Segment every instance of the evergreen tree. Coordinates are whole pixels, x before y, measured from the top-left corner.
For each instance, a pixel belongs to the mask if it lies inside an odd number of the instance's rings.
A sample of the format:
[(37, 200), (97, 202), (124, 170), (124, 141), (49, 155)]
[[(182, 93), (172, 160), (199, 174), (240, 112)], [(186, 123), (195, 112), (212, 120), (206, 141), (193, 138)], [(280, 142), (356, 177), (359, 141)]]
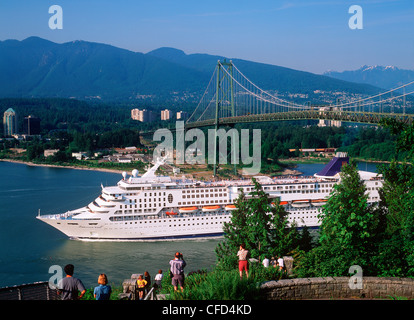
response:
[(311, 250), (314, 246), (313, 239), (309, 231), (309, 227), (305, 225), (302, 228), (298, 241), (298, 249), (307, 252)]
[(381, 124), (389, 129), (397, 137), (396, 146), (396, 153), (395, 158), (404, 157), (402, 163), (395, 160), (388, 166), (383, 166), (379, 169), (383, 176), (384, 180), (383, 188), (380, 192), (380, 206), (384, 213), (384, 222), (382, 242), (380, 245), (380, 251), (376, 261), (377, 268), (380, 270), (380, 275), (389, 276), (410, 276), (414, 275), (414, 169), (412, 165), (414, 158), (414, 125), (410, 125), (399, 122), (393, 119), (384, 119)]
[(302, 269), (308, 270), (308, 273), (319, 276), (333, 276), (348, 275), (349, 266), (358, 265), (362, 267), (365, 274), (374, 274), (375, 272), (372, 267), (372, 260), (376, 253), (377, 247), (376, 247), (379, 224), (380, 220), (376, 208), (368, 204), (368, 196), (364, 182), (360, 178), (355, 162), (352, 162), (348, 165), (343, 165), (341, 172), (341, 180), (334, 188), (326, 204), (323, 208), (320, 217), (321, 221), (319, 242), (320, 246), (310, 252), (302, 263), (303, 263)]
[(236, 254), (239, 248), (240, 244), (244, 243), (250, 252), (252, 257), (258, 258), (263, 255), (281, 255), (286, 254), (296, 246), (298, 241), (298, 233), (295, 226), (290, 227), (287, 218), (287, 213), (277, 199), (273, 204), (267, 193), (263, 190), (261, 185), (253, 178), (254, 189), (249, 195), (249, 199), (242, 191), (235, 203), (237, 209), (232, 212), (231, 222), (227, 223), (223, 226), (225, 241), (218, 244), (216, 251), (219, 265), (226, 268), (233, 268), (237, 262), (237, 258)]
[(34, 142), (27, 147), (26, 156), (27, 160), (31, 161), (34, 160), (38, 160), (42, 158), (43, 158), (44, 150), (44, 149), (40, 142), (36, 140)]

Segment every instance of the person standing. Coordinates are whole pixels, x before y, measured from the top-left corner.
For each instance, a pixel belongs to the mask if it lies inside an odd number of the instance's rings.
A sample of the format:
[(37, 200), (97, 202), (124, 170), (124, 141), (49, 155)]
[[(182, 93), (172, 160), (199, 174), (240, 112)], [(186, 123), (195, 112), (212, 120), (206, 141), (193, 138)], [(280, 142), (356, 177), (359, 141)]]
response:
[(107, 276), (104, 274), (100, 274), (98, 278), (98, 282), (99, 286), (95, 287), (94, 290), (94, 296), (96, 300), (109, 300), (112, 292), (111, 286), (108, 285), (107, 282), (108, 284)]
[(269, 267), (270, 263), (269, 259), (266, 257), (265, 256), (263, 262), (262, 262), (264, 267), (267, 268)]
[(174, 259), (169, 261), (170, 267), (171, 265), (170, 270), (172, 274), (172, 284), (174, 287), (174, 291), (177, 291), (178, 287), (179, 284), (182, 292), (184, 289), (184, 269), (186, 265), (186, 263), (184, 259), (183, 260), (183, 256), (180, 252), (176, 252)]
[(143, 300), (144, 296), (144, 291), (147, 284), (147, 282), (144, 278), (143, 280), (143, 276), (141, 274), (138, 276), (137, 283), (137, 288), (139, 295), (139, 300)]
[(241, 244), (238, 252), (237, 255), (239, 259), (239, 267), (240, 279), (242, 279), (242, 275), (244, 270), (246, 274), (246, 278), (248, 278), (249, 275), (248, 274), (249, 264), (248, 266), (249, 251), (246, 249), (244, 244)]
[(160, 269), (154, 279), (154, 288), (159, 289), (163, 288), (162, 287), (162, 284), (163, 274), (161, 269)]
[(150, 290), (151, 283), (151, 279), (150, 275), (148, 271), (145, 271), (144, 273), (144, 277), (145, 281), (147, 281), (145, 288), (145, 294), (149, 294), (148, 293)]
[[(71, 264), (69, 264), (64, 267), (65, 274), (66, 272), (66, 277), (60, 280), (58, 284), (58, 293), (61, 297), (62, 300), (77, 300), (82, 298), (86, 291), (85, 287), (80, 279), (73, 277), (74, 271), (74, 266)], [(80, 291), (80, 296), (79, 294)]]
[(284, 268), (284, 262), (283, 258), (279, 256), (277, 261), (279, 266), (280, 270), (283, 270)]

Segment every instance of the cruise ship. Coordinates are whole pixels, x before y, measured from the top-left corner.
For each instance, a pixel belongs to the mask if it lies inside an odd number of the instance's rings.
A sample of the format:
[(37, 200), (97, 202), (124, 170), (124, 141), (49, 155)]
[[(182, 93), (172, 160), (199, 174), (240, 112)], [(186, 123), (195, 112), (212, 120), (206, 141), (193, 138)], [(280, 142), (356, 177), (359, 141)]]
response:
[[(237, 209), (234, 204), (242, 189), (247, 198), (254, 187), (251, 179), (214, 181), (209, 182), (166, 176), (157, 176), (156, 171), (163, 161), (159, 160), (146, 172), (141, 177), (136, 169), (129, 177), (125, 171), (116, 186), (102, 187), (101, 195), (84, 207), (63, 213), (50, 215), (37, 215), (38, 219), (57, 229), (72, 239), (99, 241), (145, 241), (199, 237), (218, 237), (223, 235), (223, 223), (230, 222), (232, 211)], [(318, 227), (320, 223), (318, 216), (322, 207), (326, 202), (334, 185), (339, 182), (341, 166), (350, 161), (346, 153), (339, 153), (318, 173), (310, 177), (288, 176), (273, 178), (259, 175), (255, 177), (269, 197), (283, 205), (288, 213), (289, 223), (295, 222), (298, 227)], [(366, 186), (369, 202), (374, 203), (379, 201), (378, 189), (382, 186), (383, 179), (375, 173), (364, 171), (358, 171)]]

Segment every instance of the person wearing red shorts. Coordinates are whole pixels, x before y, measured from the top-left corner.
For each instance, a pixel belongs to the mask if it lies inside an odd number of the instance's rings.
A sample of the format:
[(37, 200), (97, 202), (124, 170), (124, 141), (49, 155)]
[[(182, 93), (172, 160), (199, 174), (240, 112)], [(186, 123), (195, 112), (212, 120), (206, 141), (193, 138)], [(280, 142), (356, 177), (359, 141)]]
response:
[(241, 246), (240, 244), (240, 249), (237, 254), (237, 255), (239, 259), (239, 267), (240, 279), (242, 279), (243, 271), (245, 271), (247, 279), (248, 277), (248, 271), (249, 267), (248, 263), (249, 251), (245, 249), (245, 245), (243, 243)]

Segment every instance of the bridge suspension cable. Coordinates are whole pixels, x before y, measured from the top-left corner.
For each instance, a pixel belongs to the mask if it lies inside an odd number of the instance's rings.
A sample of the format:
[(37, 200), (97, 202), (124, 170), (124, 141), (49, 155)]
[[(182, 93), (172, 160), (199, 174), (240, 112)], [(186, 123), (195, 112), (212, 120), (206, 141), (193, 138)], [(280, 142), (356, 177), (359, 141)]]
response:
[[(408, 83), (395, 88), (375, 95), (360, 99), (351, 101), (346, 103), (338, 104), (340, 105), (335, 105), (335, 107), (342, 108), (345, 106), (353, 104), (354, 106), (351, 107), (355, 107), (355, 104), (357, 104), (364, 101), (371, 100), (378, 97), (382, 97), (384, 95), (390, 94), (396, 91), (411, 85), (414, 84), (414, 81), (412, 81)], [(413, 91), (406, 93), (403, 94), (399, 96), (389, 98), (384, 100), (378, 101), (373, 101), (368, 104), (364, 104), (366, 105), (379, 104), (377, 103), (389, 101), (409, 95), (414, 93), (414, 89)]]
[[(342, 107), (342, 109), (349, 108), (355, 108), (373, 105), (381, 103), (389, 102), (395, 100), (399, 100), (397, 99), (403, 98), (409, 95), (414, 94), (414, 89), (413, 91), (406, 93), (404, 93), (398, 96), (393, 96), (389, 98), (383, 99), (385, 100), (373, 101), (368, 103), (362, 104), (356, 105), (358, 106), (353, 105), (348, 107)], [(378, 96), (380, 95), (375, 95), (377, 96), (374, 96), (356, 101), (355, 103), (359, 103), (359, 102), (368, 100)], [(340, 108), (341, 105), (337, 106), (338, 105), (334, 106)]]
[[(304, 105), (300, 105), (292, 103), (276, 97), (263, 90), (253, 83), (247, 78), (235, 67), (235, 68), (242, 76), (245, 79), (262, 93), (263, 93), (269, 96), (273, 99), (280, 101), (282, 103), (278, 103), (274, 101), (266, 99), (259, 95), (259, 94), (255, 93), (248, 89), (246, 87), (233, 77), (233, 80), (242, 88), (253, 96), (262, 101), (270, 103), (278, 106), (296, 109), (300, 109), (302, 110), (304, 109)], [(230, 76), (231, 76), (225, 68), (223, 68), (224, 72), (225, 72)]]
[(270, 94), (270, 93), (262, 89), (255, 84), (244, 75), (237, 67), (233, 64), (234, 69), (249, 83), (261, 92), (267, 95), (273, 99), (278, 100), (285, 103), (290, 104), (299, 108), (304, 108), (305, 110), (306, 106), (304, 105), (298, 104), (286, 101)]
[(196, 113), (198, 109), (202, 103), (204, 99), (208, 92), (210, 86), (216, 74), (217, 69), (216, 67), (205, 90), (197, 106), (194, 111), (191, 115), (187, 120), (186, 122), (189, 122), (191, 119)]
[[(342, 110), (371, 112), (383, 113), (389, 110), (394, 114), (395, 102), (402, 99), (403, 113), (405, 115), (406, 101), (406, 97), (410, 95), (414, 94), (414, 89), (406, 91), (406, 88), (414, 84), (414, 81), (399, 86), (393, 89), (366, 97), (340, 103), (338, 98), (336, 104), (333, 103), (329, 105), (317, 107), (313, 107), (309, 104), (300, 104), (280, 98), (278, 96), (262, 89), (243, 74), (232, 62), (225, 62), (218, 61), (217, 65), (203, 94), (197, 106), (194, 111), (188, 119), (187, 123), (194, 122), (213, 121), (217, 123), (216, 119), (234, 117), (270, 114), (285, 112), (327, 110), (323, 107), (330, 107), (339, 112)], [(403, 89), (405, 91), (401, 94), (393, 94)]]

